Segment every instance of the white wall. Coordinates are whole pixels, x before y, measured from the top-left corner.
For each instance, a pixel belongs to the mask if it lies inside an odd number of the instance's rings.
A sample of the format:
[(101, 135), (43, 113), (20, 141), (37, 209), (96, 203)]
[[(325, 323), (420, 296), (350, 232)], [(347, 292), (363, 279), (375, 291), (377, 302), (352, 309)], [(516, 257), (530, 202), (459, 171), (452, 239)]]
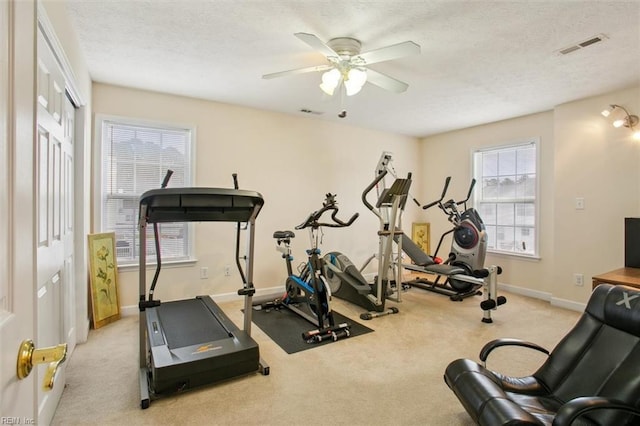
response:
[[(591, 293), (591, 276), (624, 266), (624, 240), (623, 229), (624, 217), (640, 216), (640, 142), (633, 140), (629, 129), (611, 127), (611, 121), (601, 117), (600, 111), (612, 103), (621, 104), (637, 115), (640, 110), (640, 87), (633, 87), (600, 96), (559, 105), (550, 111), (425, 138), (421, 142), (421, 155), (426, 199), (438, 197), (445, 177), (452, 175), (452, 189), (463, 188), (471, 178), (471, 151), (477, 148), (500, 145), (533, 137), (540, 137), (540, 260), (527, 260), (503, 255), (489, 255), (486, 263), (501, 265), (504, 270), (499, 282), (517, 287), (527, 293), (550, 299), (556, 304), (573, 306), (585, 303)], [(432, 224), (432, 240), (449, 228), (441, 212), (435, 210), (425, 216)], [(573, 273), (584, 273), (584, 287), (578, 287), (573, 284)], [(575, 197), (585, 197), (585, 210), (575, 210)]]
[[(586, 301), (590, 293), (592, 276), (624, 266), (624, 217), (640, 217), (640, 141), (633, 140), (627, 128), (613, 128), (610, 120), (604, 119), (599, 112), (611, 103), (625, 106), (631, 113), (640, 114), (640, 86), (558, 106), (554, 110), (555, 155), (554, 184), (555, 221), (554, 250), (556, 257), (556, 266), (552, 280), (554, 296), (564, 299)], [(587, 281), (582, 289), (572, 284), (573, 273), (583, 273)], [(585, 197), (585, 210), (575, 210), (575, 197)]]
[[(344, 229), (329, 229), (325, 231), (323, 251), (336, 250), (345, 252), (358, 267), (377, 250), (378, 219), (365, 208), (360, 198), (363, 190), (374, 178), (374, 171), (382, 151), (393, 151), (395, 168), (400, 176), (412, 171), (419, 175), (418, 141), (412, 138), (311, 119), (306, 117), (276, 113), (182, 97), (142, 91), (102, 84), (93, 84), (93, 113), (195, 125), (197, 129), (196, 158), (196, 186), (232, 187), (232, 173), (238, 173), (240, 188), (259, 191), (264, 196), (265, 205), (257, 220), (255, 286), (259, 289), (283, 286), (286, 273), (284, 262), (276, 250), (272, 235), (275, 230), (292, 229), (306, 218), (309, 213), (320, 208), (327, 192), (336, 193), (342, 217), (347, 218), (357, 211), (361, 216), (351, 227)], [(198, 261), (194, 266), (164, 267), (155, 294), (161, 300), (173, 300), (201, 294), (217, 295), (235, 292), (242, 285), (234, 268), (235, 223), (196, 223), (197, 235), (196, 248)], [(120, 302), (122, 306), (136, 306), (138, 298), (138, 270), (120, 270)], [(293, 246), (296, 264), (304, 259), (304, 249), (309, 246), (307, 233), (297, 231)], [(199, 271), (202, 266), (209, 268), (210, 280), (200, 280)], [(404, 221), (410, 227), (416, 209), (406, 213)], [(232, 265), (232, 277), (224, 277), (224, 265)]]
[[(325, 192), (337, 193), (340, 207), (346, 217), (357, 211), (361, 216), (351, 228), (339, 230), (329, 229), (325, 233), (323, 250), (343, 250), (358, 266), (377, 250), (377, 219), (361, 205), (361, 192), (373, 178), (373, 172), (382, 151), (393, 151), (398, 174), (414, 173), (413, 195), (423, 204), (439, 196), (446, 176), (452, 176), (451, 195), (464, 195), (471, 178), (471, 152), (477, 148), (515, 142), (534, 137), (540, 140), (540, 259), (527, 259), (502, 255), (488, 255), (486, 263), (503, 266), (500, 282), (525, 293), (551, 300), (556, 304), (579, 308), (589, 297), (591, 276), (623, 265), (622, 225), (624, 216), (640, 216), (640, 148), (627, 129), (616, 129), (598, 113), (609, 103), (621, 103), (634, 112), (640, 110), (640, 89), (634, 88), (561, 105), (550, 111), (425, 138), (420, 140), (296, 116), (94, 83), (93, 112), (196, 125), (197, 129), (197, 185), (231, 187), (231, 173), (238, 173), (241, 187), (262, 192), (266, 204), (258, 219), (255, 284), (258, 289), (284, 285), (285, 268), (271, 236), (274, 230), (291, 229), (321, 205)], [(234, 266), (234, 224), (197, 224), (197, 262), (194, 266), (164, 267), (156, 295), (162, 300), (173, 300), (199, 294), (221, 295), (235, 292), (240, 285)], [(436, 208), (425, 212), (408, 202), (404, 218), (405, 232), (409, 233), (412, 222), (431, 222), (432, 251), (441, 233), (449, 229), (447, 220)], [(137, 303), (137, 270), (123, 270), (120, 274), (121, 305), (131, 307)], [(307, 234), (298, 232), (294, 245), (296, 263), (304, 259), (303, 249), (308, 247)], [(572, 277), (575, 272), (584, 274), (585, 284), (581, 289), (573, 284)], [(586, 210), (576, 211), (573, 203), (578, 196), (585, 198)], [(209, 267), (211, 279), (199, 280), (199, 268)], [(232, 265), (232, 277), (223, 277), (224, 265)]]
[[(553, 239), (547, 237), (554, 234), (553, 209), (553, 177), (549, 170), (553, 171), (553, 152), (554, 140), (552, 111), (536, 114), (433, 136), (423, 139), (421, 145), (421, 157), (423, 162), (425, 199), (430, 200), (437, 199), (441, 193), (445, 178), (450, 175), (452, 179), (448, 192), (455, 200), (464, 197), (471, 180), (471, 162), (473, 150), (484, 147), (489, 147), (528, 140), (533, 137), (539, 139), (540, 166), (540, 226), (539, 261), (508, 256), (488, 254), (485, 264), (501, 265), (504, 273), (499, 277), (499, 282), (518, 286), (544, 293), (549, 292), (554, 266)], [(432, 223), (431, 235), (433, 251), (441, 234), (451, 228), (445, 216), (439, 209), (433, 208), (426, 211), (426, 220)], [(444, 258), (448, 253), (448, 248), (452, 241), (448, 238), (442, 247)]]

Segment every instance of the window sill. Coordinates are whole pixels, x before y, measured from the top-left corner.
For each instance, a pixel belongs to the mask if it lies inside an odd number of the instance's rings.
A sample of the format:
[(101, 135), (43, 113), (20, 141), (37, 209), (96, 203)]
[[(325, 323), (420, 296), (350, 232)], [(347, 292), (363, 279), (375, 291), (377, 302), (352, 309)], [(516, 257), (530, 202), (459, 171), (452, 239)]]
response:
[[(170, 269), (173, 268), (188, 267), (192, 266), (196, 264), (198, 260), (194, 258), (182, 260), (176, 261), (162, 261), (162, 268), (166, 268)], [(133, 264), (118, 265), (118, 271), (125, 272), (137, 270), (139, 269), (139, 263)], [(155, 262), (148, 262), (146, 265), (148, 269), (157, 267)]]
[(494, 255), (500, 257), (512, 258), (512, 259), (532, 261), (540, 261), (541, 257), (538, 255), (527, 255), (515, 253), (505, 252), (499, 251), (487, 250), (487, 255)]

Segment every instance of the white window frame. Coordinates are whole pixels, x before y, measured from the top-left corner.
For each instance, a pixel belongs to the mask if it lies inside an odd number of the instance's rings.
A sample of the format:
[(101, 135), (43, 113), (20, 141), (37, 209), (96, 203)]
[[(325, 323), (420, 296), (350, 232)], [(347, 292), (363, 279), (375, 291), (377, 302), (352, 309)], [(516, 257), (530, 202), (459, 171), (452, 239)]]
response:
[[(535, 192), (535, 199), (533, 200), (534, 210), (534, 243), (533, 253), (525, 253), (514, 251), (501, 250), (496, 247), (486, 249), (488, 252), (496, 254), (534, 259), (539, 259), (540, 235), (540, 156), (540, 137), (532, 137), (521, 140), (494, 146), (480, 148), (472, 150), (471, 155), (471, 173), (478, 183), (474, 192), (473, 199), (473, 205), (479, 212), (482, 201), (482, 172), (476, 169), (475, 154), (495, 151), (506, 150), (533, 145), (535, 149), (536, 162), (535, 169), (536, 179)], [(512, 203), (518, 201), (518, 199), (513, 199)]]
[[(94, 139), (95, 143), (93, 157), (94, 171), (93, 176), (94, 180), (93, 185), (93, 213), (94, 232), (112, 232), (112, 229), (105, 229), (103, 223), (104, 216), (103, 211), (103, 203), (105, 196), (103, 185), (104, 180), (103, 143), (103, 126), (107, 123), (114, 123), (126, 125), (148, 127), (171, 130), (187, 131), (191, 134), (188, 159), (189, 169), (184, 186), (192, 186), (195, 181), (196, 171), (195, 162), (196, 156), (195, 152), (196, 142), (196, 126), (156, 121), (121, 116), (102, 114), (96, 114), (94, 122)], [(189, 264), (196, 261), (195, 248), (195, 234), (193, 224), (188, 223), (187, 228), (187, 244), (185, 256), (179, 259), (163, 258), (162, 263), (169, 266), (174, 265)], [(135, 269), (140, 264), (136, 255), (133, 260), (126, 262), (119, 261), (118, 269)], [(148, 254), (147, 265), (152, 265), (156, 263), (156, 257)], [(148, 253), (153, 246), (153, 241), (151, 240), (146, 242)], [(135, 228), (138, 225), (136, 216)], [(158, 189), (162, 182), (158, 181)], [(170, 181), (168, 187), (172, 187)]]

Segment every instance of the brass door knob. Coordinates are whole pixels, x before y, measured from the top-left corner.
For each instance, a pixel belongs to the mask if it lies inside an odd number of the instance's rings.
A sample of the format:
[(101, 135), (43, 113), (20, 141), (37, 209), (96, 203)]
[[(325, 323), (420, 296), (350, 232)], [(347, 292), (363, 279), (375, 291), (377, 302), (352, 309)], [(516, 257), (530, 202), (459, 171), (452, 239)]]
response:
[(32, 339), (27, 339), (21, 343), (18, 356), (17, 367), (17, 375), (19, 379), (24, 379), (29, 375), (34, 365), (47, 363), (49, 364), (46, 371), (43, 385), (43, 389), (46, 391), (53, 389), (55, 377), (59, 365), (65, 361), (67, 352), (67, 344), (65, 343), (50, 347), (36, 349)]

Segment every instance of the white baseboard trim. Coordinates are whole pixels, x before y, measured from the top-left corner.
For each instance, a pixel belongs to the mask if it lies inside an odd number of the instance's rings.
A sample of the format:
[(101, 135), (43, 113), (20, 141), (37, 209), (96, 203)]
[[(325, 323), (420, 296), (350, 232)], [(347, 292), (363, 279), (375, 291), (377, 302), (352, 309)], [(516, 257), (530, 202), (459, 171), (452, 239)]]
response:
[(80, 321), (78, 323), (78, 331), (76, 337), (76, 342), (79, 343), (85, 343), (88, 339), (88, 337), (90, 329), (90, 320), (87, 318)]
[[(209, 296), (216, 302), (224, 302), (238, 300), (244, 296), (239, 296), (236, 292), (227, 293), (214, 295)], [(254, 297), (266, 296), (268, 295), (282, 293), (283, 289), (281, 285), (276, 287), (256, 289)], [(140, 312), (137, 305), (130, 305), (126, 306), (121, 306), (120, 312), (122, 317), (136, 315)]]
[(515, 286), (508, 284), (499, 283), (498, 288), (509, 292), (546, 301), (550, 303), (553, 306), (575, 311), (580, 312), (585, 312), (586, 304), (569, 300), (553, 297), (551, 293)]
[(582, 303), (564, 299), (557, 298), (553, 297), (550, 302), (552, 306), (556, 306), (562, 308), (579, 312), (584, 312), (586, 307), (586, 303)]
[(551, 293), (544, 292), (521, 287), (515, 286), (508, 284), (502, 283), (498, 283), (498, 288), (509, 292), (526, 296), (546, 301), (548, 302), (551, 301), (552, 297)]
[(139, 311), (138, 312), (138, 307), (133, 305), (130, 305), (126, 306), (122, 306), (120, 309), (120, 313), (122, 317), (137, 315)]
[[(551, 293), (520, 287), (504, 283), (498, 283), (498, 289), (521, 295), (546, 301), (554, 306), (579, 312), (585, 311), (586, 304), (559, 298), (553, 297)], [(217, 302), (224, 302), (238, 300), (243, 297), (234, 292), (215, 295), (211, 295), (212, 299)], [(283, 290), (281, 286), (266, 288), (256, 289), (255, 297), (277, 294)], [(126, 316), (137, 315), (139, 311), (137, 305), (121, 306), (121, 315)]]

